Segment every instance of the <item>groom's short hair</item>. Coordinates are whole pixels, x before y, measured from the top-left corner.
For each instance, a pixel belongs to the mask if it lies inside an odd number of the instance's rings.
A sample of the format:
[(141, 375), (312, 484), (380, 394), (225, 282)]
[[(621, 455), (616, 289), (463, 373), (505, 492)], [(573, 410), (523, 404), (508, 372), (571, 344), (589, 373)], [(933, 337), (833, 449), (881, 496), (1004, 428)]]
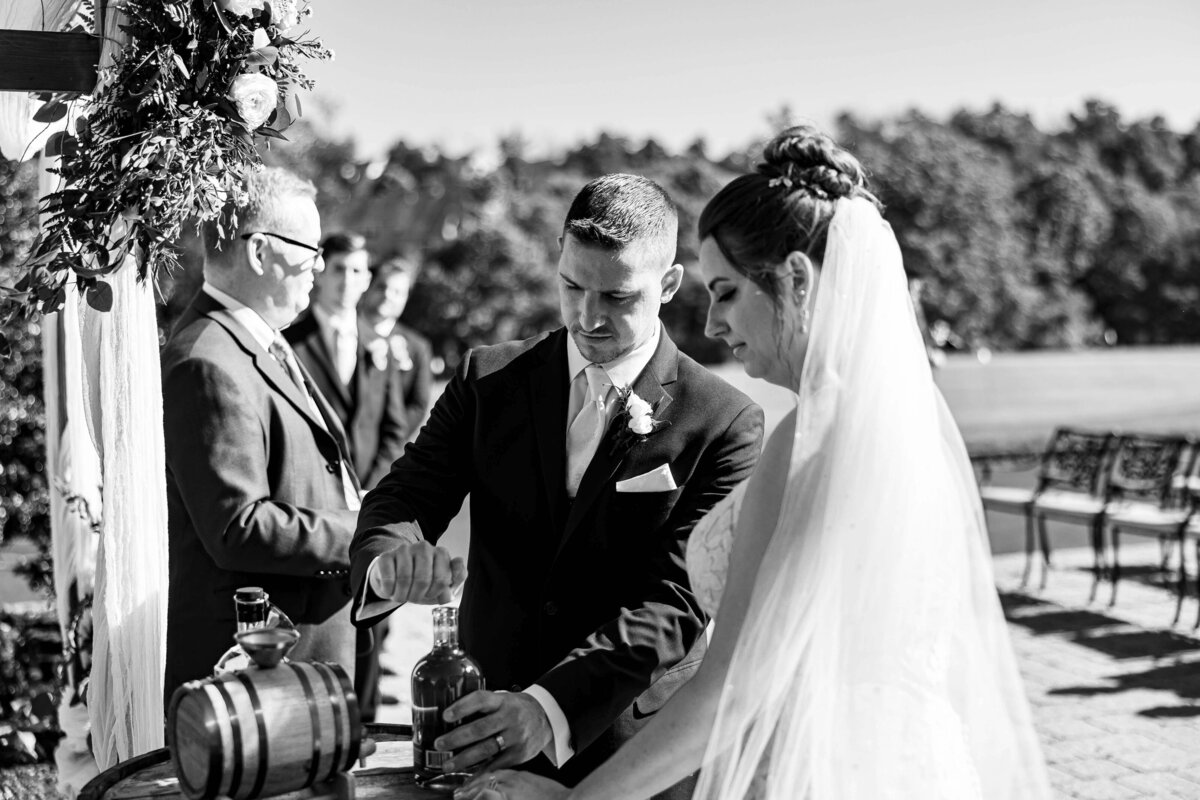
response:
[(593, 180), (583, 187), (572, 202), (562, 232), (573, 237), (581, 244), (619, 252), (632, 247), (643, 248), (648, 257), (648, 263), (664, 268), (674, 263), (678, 234), (678, 215), (671, 198), (663, 188), (648, 178), (627, 174), (609, 174)]

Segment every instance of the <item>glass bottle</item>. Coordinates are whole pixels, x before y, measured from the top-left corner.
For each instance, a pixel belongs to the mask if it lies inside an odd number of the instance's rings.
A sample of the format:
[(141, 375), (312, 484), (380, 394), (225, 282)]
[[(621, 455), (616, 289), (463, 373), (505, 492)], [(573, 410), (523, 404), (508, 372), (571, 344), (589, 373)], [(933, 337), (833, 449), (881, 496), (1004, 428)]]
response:
[(423, 784), (444, 777), (443, 763), (454, 754), (433, 749), (435, 739), (457, 726), (444, 720), (443, 712), (457, 700), (475, 691), (485, 689), (485, 682), (479, 666), (460, 646), (458, 640), (458, 609), (451, 607), (433, 608), (434, 634), (433, 649), (416, 664), (411, 677), (414, 762), (416, 779)]
[(234, 599), (237, 628), (237, 633), (266, 626), (269, 610), (268, 594), (260, 587), (241, 587), (235, 591)]

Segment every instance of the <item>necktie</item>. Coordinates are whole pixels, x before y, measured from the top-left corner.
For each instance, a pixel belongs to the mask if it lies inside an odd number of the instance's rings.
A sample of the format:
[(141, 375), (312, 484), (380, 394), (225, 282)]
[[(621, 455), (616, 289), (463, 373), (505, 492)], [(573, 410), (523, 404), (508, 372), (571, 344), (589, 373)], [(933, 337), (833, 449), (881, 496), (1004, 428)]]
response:
[(277, 335), (269, 348), (269, 352), (281, 366), (285, 369), (296, 385), (308, 400), (310, 407), (317, 415), (318, 419), (322, 418), (318, 408), (308, 389), (307, 384), (291, 349), (283, 338)]
[(566, 488), (568, 496), (573, 498), (577, 493), (582, 478), (603, 436), (607, 424), (606, 399), (611, 384), (603, 368), (597, 364), (591, 364), (576, 378), (575, 382), (586, 380), (586, 392), (582, 406), (567, 431), (567, 465)]
[(276, 361), (282, 365), (307, 400), (310, 409), (321, 426), (334, 437), (342, 456), (339, 460), (341, 471), (341, 478), (348, 509), (356, 510), (361, 506), (356, 485), (349, 472), (349, 463), (342, 445), (340, 430), (334, 433), (333, 426), (326, 417), (315, 397), (297, 361), (294, 353), (283, 338), (277, 335), (268, 351)]

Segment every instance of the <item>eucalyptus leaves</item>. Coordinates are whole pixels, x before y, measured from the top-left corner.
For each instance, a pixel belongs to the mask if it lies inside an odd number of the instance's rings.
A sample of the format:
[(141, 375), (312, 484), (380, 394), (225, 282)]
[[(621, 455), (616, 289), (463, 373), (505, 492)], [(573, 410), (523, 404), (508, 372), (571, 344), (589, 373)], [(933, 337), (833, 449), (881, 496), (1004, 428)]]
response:
[[(186, 222), (199, 223), (219, 216), (229, 197), (237, 201), (242, 174), (262, 164), (253, 142), (256, 136), (278, 138), (301, 112), (298, 91), (313, 88), (300, 66), (306, 58), (326, 59), (332, 54), (319, 41), (295, 30), (311, 10), (298, 8), (295, 0), (124, 0), (114, 5), (126, 18), (127, 41), (112, 67), (100, 73), (100, 86), (83, 116), (49, 144), (47, 153), (60, 156), (64, 188), (42, 199), (42, 210), (49, 216), (30, 258), (29, 269), (14, 289), (25, 308), (50, 313), (62, 307), (67, 283), (74, 280), (92, 305), (103, 311), (111, 307), (111, 291), (102, 278), (133, 256), (143, 279), (178, 264), (173, 244)], [(68, 98), (57, 98), (44, 109), (42, 118), (66, 115)]]

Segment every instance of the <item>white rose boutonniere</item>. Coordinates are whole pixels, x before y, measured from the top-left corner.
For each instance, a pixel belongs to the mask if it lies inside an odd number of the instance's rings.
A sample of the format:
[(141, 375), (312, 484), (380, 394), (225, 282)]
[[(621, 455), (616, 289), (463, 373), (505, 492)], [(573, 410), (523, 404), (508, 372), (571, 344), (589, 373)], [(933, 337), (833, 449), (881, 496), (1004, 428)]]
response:
[(389, 344), (387, 340), (383, 338), (377, 338), (368, 342), (365, 346), (371, 358), (372, 367), (380, 371), (386, 370), (389, 351)]
[(404, 336), (397, 334), (390, 337), (391, 348), (393, 357), (397, 362), (401, 371), (410, 371), (413, 367), (413, 362), (409, 350), (407, 341)]
[(615, 432), (613, 446), (613, 454), (622, 449), (627, 450), (636, 444), (643, 442), (651, 434), (670, 425), (669, 421), (654, 419), (653, 414), (656, 408), (629, 388), (615, 387), (622, 405), (614, 424)]
[(237, 76), (232, 82), (229, 93), (229, 98), (234, 104), (242, 120), (248, 129), (255, 130), (262, 126), (274, 111), (279, 103), (279, 89), (275, 81), (261, 73), (248, 73)]

